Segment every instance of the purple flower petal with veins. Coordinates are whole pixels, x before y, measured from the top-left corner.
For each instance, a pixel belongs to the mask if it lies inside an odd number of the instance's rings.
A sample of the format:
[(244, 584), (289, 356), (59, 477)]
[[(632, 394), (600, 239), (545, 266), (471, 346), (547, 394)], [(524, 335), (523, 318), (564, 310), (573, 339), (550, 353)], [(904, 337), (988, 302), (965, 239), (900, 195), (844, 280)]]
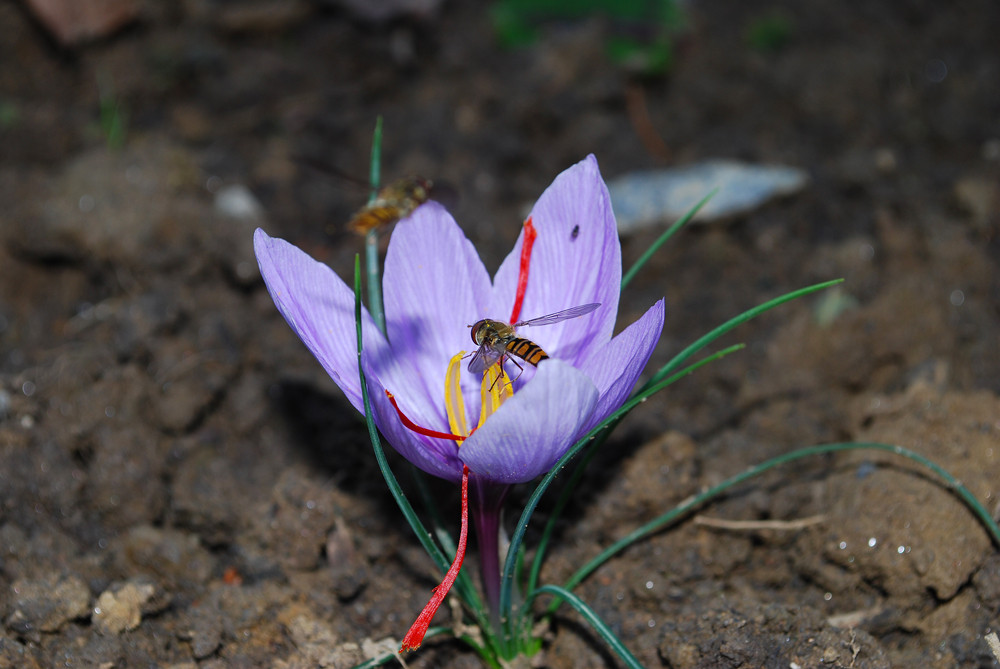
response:
[[(461, 445), (408, 430), (384, 393), (390, 390), (403, 414), (419, 426), (450, 433), (442, 388), (448, 363), (459, 351), (471, 349), (469, 325), (483, 318), (505, 321), (513, 308), (519, 275), (523, 232), (492, 281), (476, 252), (447, 211), (431, 201), (397, 224), (386, 255), (383, 285), (387, 331), (384, 337), (365, 310), (363, 317), (364, 352), (362, 357), (377, 426), (397, 451), (424, 471), (459, 482), (464, 464), (482, 481), (504, 485), (527, 481), (547, 471), (580, 436), (624, 403), (653, 350), (663, 327), (664, 307), (662, 299), (616, 337), (612, 337), (617, 313), (621, 276), (621, 252), (608, 192), (592, 155), (561, 174), (542, 195), (530, 215), (538, 234), (531, 252), (529, 280), (519, 318), (527, 320), (583, 304), (600, 303), (600, 308), (583, 316), (517, 333), (540, 345), (552, 359), (540, 362), (537, 369), (526, 363), (513, 395)], [(353, 291), (329, 269), (289, 243), (256, 230), (254, 242), (261, 273), (279, 311), (359, 412), (363, 410), (358, 369)], [(461, 381), (467, 417), (479, 417), (480, 382), (466, 373)]]

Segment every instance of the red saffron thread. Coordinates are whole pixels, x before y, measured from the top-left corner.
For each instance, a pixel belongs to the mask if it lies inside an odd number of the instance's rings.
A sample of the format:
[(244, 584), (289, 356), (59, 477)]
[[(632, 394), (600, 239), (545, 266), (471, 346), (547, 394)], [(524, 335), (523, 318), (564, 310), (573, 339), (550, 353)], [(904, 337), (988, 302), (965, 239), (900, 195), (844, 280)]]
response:
[(529, 267), (533, 244), (536, 238), (537, 234), (532, 222), (530, 215), (523, 225), (524, 232), (522, 243), (522, 248), (520, 262), (520, 268), (516, 293), (515, 300), (509, 323), (513, 324), (518, 322), (527, 286), (529, 271)]
[(411, 421), (399, 408), (393, 394), (389, 390), (384, 390), (387, 396), (392, 405), (395, 409), (402, 423), (410, 430), (429, 437), (459, 441), (467, 438), (449, 433), (445, 433), (432, 430), (419, 426)]
[(403, 639), (400, 651), (415, 650), (420, 646), (433, 617), (451, 588), (458, 575), (466, 552), (468, 529), (468, 488), (469, 468), (464, 465), (462, 480), (462, 502), (460, 534), (454, 561), (440, 584), (434, 588), (432, 596)]

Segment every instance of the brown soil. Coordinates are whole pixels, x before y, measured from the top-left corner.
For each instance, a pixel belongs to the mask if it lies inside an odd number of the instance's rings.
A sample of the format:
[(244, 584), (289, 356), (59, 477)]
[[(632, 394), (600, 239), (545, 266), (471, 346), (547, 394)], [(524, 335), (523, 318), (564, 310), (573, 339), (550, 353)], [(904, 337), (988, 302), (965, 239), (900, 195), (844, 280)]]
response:
[[(630, 322), (660, 295), (667, 298), (667, 327), (651, 364), (660, 365), (709, 328), (762, 301), (810, 283), (843, 276), (843, 310), (828, 324), (817, 319), (820, 296), (787, 305), (728, 336), (748, 348), (687, 378), (634, 412), (595, 459), (559, 532), (543, 577), (558, 583), (601, 548), (700, 489), (795, 447), (840, 440), (876, 440), (911, 448), (949, 469), (996, 515), (1000, 471), (1000, 123), (1000, 4), (976, 0), (951, 8), (921, 0), (867, 4), (696, 2), (669, 76), (638, 81), (604, 58), (602, 19), (547, 24), (538, 43), (515, 51), (499, 48), (483, 7), (452, 1), (435, 14), (374, 25), (318, 2), (143, 2), (141, 20), (123, 33), (72, 51), (60, 50), (18, 4), (0, 7), (0, 667), (341, 667), (360, 661), (387, 637), (399, 639), (437, 578), (383, 485), (360, 420), (280, 317), (259, 280), (250, 240), (256, 224), (296, 243), (346, 276), (360, 243), (342, 227), (365, 193), (304, 165), (303, 155), (364, 176), (375, 115), (385, 116), (385, 175), (421, 174), (446, 180), (462, 195), (452, 210), (492, 271), (510, 247), (525, 208), (560, 171), (592, 151), (608, 178), (633, 170), (719, 157), (801, 166), (812, 176), (805, 192), (724, 224), (693, 226), (671, 242), (625, 293), (620, 323)], [(983, 636), (1000, 625), (1000, 556), (981, 524), (942, 482), (907, 460), (868, 453), (803, 460), (742, 485), (699, 513), (731, 521), (821, 520), (807, 525), (717, 528), (687, 517), (607, 563), (577, 589), (647, 667), (995, 667)], [(575, 614), (562, 608), (538, 662), (547, 667), (615, 666), (617, 661)], [(434, 641), (406, 660), (411, 667), (478, 667), (477, 656), (458, 642)], [(748, 27), (777, 10), (792, 26), (788, 44), (767, 53), (747, 45)], [(252, 191), (262, 210), (237, 220), (218, 212), (216, 194), (238, 184)], [(124, 144), (111, 148), (100, 123), (101, 102), (127, 116)], [(652, 229), (622, 240), (627, 265), (656, 238)], [(433, 482), (444, 508), (458, 508), (454, 487)]]

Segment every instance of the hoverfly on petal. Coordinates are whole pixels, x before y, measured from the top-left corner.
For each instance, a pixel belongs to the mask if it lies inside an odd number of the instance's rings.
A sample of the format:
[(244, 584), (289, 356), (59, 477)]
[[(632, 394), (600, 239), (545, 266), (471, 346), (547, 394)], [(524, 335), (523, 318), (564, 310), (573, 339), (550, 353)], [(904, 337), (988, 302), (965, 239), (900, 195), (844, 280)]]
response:
[(502, 363), (505, 357), (510, 358), (514, 364), (524, 370), (512, 357), (517, 357), (534, 366), (550, 356), (539, 346), (526, 338), (517, 336), (516, 327), (546, 325), (582, 316), (592, 312), (599, 307), (601, 303), (588, 303), (543, 316), (518, 322), (510, 325), (502, 322), (489, 319), (482, 319), (471, 326), (471, 338), (478, 347), (469, 362), (468, 369), (472, 374), (481, 375), (493, 364)]

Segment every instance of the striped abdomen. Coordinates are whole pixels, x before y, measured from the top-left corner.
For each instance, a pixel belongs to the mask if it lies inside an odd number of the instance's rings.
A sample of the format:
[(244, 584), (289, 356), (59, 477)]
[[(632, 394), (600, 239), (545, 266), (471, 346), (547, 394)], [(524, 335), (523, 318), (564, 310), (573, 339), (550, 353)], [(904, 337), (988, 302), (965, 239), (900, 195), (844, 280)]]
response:
[(401, 218), (402, 210), (398, 207), (390, 205), (383, 206), (373, 205), (364, 208), (358, 211), (348, 225), (350, 229), (361, 234), (365, 234), (369, 231), (384, 225), (392, 223)]
[(520, 358), (533, 365), (537, 365), (541, 361), (549, 357), (540, 346), (525, 338), (514, 337), (507, 341), (504, 346), (507, 352)]

